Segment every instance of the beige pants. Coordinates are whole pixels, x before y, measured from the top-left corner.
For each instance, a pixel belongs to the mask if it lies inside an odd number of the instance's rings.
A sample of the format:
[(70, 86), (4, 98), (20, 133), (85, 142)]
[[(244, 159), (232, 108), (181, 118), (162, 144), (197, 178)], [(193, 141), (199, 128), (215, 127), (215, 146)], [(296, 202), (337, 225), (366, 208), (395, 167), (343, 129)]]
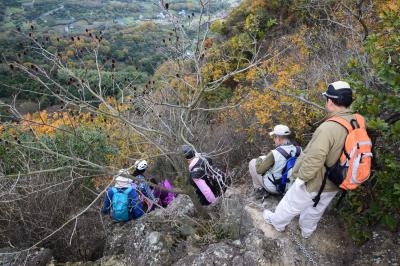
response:
[(275, 185), (266, 178), (265, 178), (261, 175), (257, 173), (255, 165), (256, 165), (256, 159), (252, 159), (249, 163), (249, 172), (252, 178), (253, 186), (254, 188), (258, 188), (262, 187), (268, 191), (270, 193), (278, 193), (278, 191), (276, 189)]
[(309, 193), (306, 189), (305, 183), (299, 179), (296, 180), (279, 203), (273, 214), (272, 212), (269, 218), (274, 226), (278, 230), (284, 230), (285, 228), (295, 216), (300, 215), (299, 219), (299, 223), (303, 236), (308, 236), (312, 234), (317, 227), (317, 225), (327, 207), (335, 196), (337, 192), (323, 192), (317, 206), (313, 207), (314, 202), (311, 200), (316, 196), (316, 192)]

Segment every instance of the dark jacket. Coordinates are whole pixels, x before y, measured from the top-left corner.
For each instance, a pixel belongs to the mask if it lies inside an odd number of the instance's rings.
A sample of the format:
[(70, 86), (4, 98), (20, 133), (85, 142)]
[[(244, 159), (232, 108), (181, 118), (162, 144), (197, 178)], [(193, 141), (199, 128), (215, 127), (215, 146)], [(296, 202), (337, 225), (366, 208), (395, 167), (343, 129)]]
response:
[(205, 157), (206, 161), (200, 158), (195, 157), (190, 164), (189, 168), (190, 174), (190, 181), (193, 186), (198, 197), (202, 205), (208, 205), (212, 203), (207, 195), (205, 195), (201, 188), (196, 182), (196, 180), (204, 180), (206, 186), (211, 190), (213, 195), (210, 197), (215, 198), (221, 195), (227, 188), (226, 183), (226, 175), (219, 169), (213, 166), (211, 158)]
[[(133, 189), (132, 190), (128, 195), (128, 199), (129, 203), (128, 202), (129, 214), (129, 220), (134, 219), (141, 217), (144, 213), (142, 207), (142, 203), (140, 202), (138, 193)], [(111, 209), (112, 205), (112, 200), (114, 193), (112, 190), (112, 188), (108, 188), (108, 189), (105, 196), (102, 210), (101, 210), (103, 214), (110, 214)], [(120, 192), (125, 190), (128, 188), (117, 188)]]

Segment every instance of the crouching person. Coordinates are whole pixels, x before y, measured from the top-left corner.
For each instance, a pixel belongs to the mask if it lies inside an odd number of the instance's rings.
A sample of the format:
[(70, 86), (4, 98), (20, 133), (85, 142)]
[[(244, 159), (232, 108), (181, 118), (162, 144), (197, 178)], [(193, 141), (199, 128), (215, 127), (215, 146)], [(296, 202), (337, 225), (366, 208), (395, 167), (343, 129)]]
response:
[(297, 158), (301, 152), (301, 148), (292, 144), (290, 137), (291, 131), (286, 125), (277, 125), (272, 132), (268, 133), (273, 137), (276, 148), (270, 151), (267, 155), (261, 156), (256, 159), (252, 159), (249, 164), (249, 171), (252, 178), (253, 186), (254, 189), (253, 194), (257, 200), (266, 197), (268, 193), (277, 194), (284, 194), (290, 186), (292, 180), (290, 178), (291, 171)]
[(175, 199), (176, 195), (172, 191), (174, 188), (168, 179), (164, 179), (162, 182), (158, 182), (155, 178), (151, 179), (152, 183), (158, 185), (153, 187), (152, 186), (152, 191), (155, 198), (159, 205), (165, 208), (166, 207)]
[[(141, 217), (143, 214), (142, 205), (138, 194), (132, 186), (132, 180), (128, 178), (119, 175), (116, 179), (116, 184), (112, 187), (108, 188), (105, 196), (102, 211), (103, 214), (109, 214), (113, 221), (120, 222), (124, 222)], [(125, 173), (121, 169), (120, 174)]]
[(226, 174), (219, 169), (212, 165), (212, 161), (210, 158), (198, 155), (191, 147), (187, 145), (183, 145), (181, 148), (188, 163), (189, 164), (190, 180), (202, 205), (208, 205), (216, 202), (217, 198), (224, 193), (227, 188), (227, 181)]

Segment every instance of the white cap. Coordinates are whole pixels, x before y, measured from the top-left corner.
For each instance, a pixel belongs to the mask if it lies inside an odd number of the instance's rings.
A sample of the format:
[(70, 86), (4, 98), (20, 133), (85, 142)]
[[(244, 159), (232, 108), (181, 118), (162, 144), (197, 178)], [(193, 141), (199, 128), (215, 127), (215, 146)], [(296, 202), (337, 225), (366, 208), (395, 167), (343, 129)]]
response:
[(278, 125), (276, 126), (275, 126), (273, 131), (268, 134), (271, 136), (275, 135), (280, 136), (287, 136), (291, 134), (290, 128), (285, 125)]
[(349, 83), (348, 83), (344, 81), (337, 81), (328, 85), (328, 88), (326, 92), (322, 93), (323, 96), (336, 99), (340, 97), (339, 95), (340, 95), (344, 92), (340, 90), (346, 90), (344, 93), (350, 94), (350, 97), (352, 97), (351, 90)]

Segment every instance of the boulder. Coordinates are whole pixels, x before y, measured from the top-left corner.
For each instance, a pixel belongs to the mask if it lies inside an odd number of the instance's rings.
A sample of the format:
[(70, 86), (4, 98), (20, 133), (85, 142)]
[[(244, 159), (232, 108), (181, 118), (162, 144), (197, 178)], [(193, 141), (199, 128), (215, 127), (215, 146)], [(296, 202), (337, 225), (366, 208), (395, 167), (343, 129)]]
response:
[(32, 250), (15, 253), (11, 253), (16, 250), (10, 249), (0, 249), (0, 265), (16, 265), (39, 266), (45, 266), (52, 261), (52, 252), (50, 249), (42, 248), (33, 248)]
[(158, 209), (137, 220), (128, 222), (122, 225), (112, 224), (108, 226), (108, 235), (107, 242), (104, 254), (106, 256), (121, 255), (122, 260), (130, 265), (170, 265), (175, 261), (186, 255), (186, 245), (185, 241), (187, 236), (194, 232), (194, 224), (190, 218), (195, 214), (194, 206), (189, 197), (185, 195), (179, 195), (166, 209)]
[(179, 260), (172, 265), (181, 266), (224, 266), (233, 265), (233, 260), (235, 256), (240, 251), (236, 248), (223, 243), (215, 243), (217, 244), (212, 244), (207, 247), (208, 248), (199, 254), (187, 256)]

